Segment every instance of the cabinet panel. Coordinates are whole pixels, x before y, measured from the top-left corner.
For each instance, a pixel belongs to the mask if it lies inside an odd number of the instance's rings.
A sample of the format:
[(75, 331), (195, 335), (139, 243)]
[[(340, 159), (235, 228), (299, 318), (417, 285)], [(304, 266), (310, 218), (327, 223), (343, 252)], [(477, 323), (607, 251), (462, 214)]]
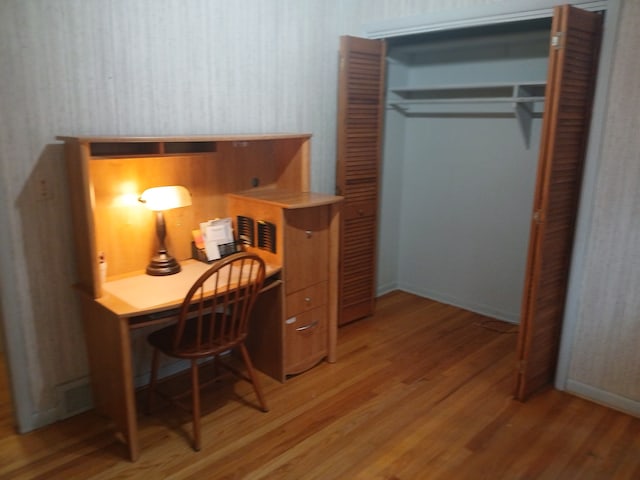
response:
[(285, 245), (285, 285), (287, 294), (291, 293), (328, 278), (329, 266), (329, 222), (328, 208), (324, 206), (291, 210), (285, 211), (286, 229), (284, 241)]
[(285, 381), (283, 369), (284, 334), (281, 327), (284, 316), (282, 297), (283, 293), (282, 285), (278, 286), (260, 294), (254, 306), (250, 321), (249, 333), (246, 340), (246, 345), (251, 355), (254, 365), (263, 372), (280, 381)]
[(284, 351), (285, 373), (290, 374), (299, 373), (313, 366), (327, 355), (327, 306), (323, 306), (286, 319), (285, 326), (285, 347)]

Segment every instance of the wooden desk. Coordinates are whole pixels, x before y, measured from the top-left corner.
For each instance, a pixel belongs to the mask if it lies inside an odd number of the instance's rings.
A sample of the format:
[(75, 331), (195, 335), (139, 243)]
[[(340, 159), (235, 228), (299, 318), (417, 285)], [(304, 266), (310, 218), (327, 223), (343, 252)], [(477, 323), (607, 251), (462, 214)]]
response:
[[(130, 275), (103, 284), (103, 296), (95, 299), (81, 291), (80, 295), (85, 325), (85, 332), (95, 407), (98, 412), (111, 418), (128, 449), (131, 460), (135, 461), (139, 455), (139, 447), (130, 330), (138, 328), (169, 323), (177, 319), (177, 310), (188, 290), (198, 277), (208, 269), (210, 265), (194, 260), (181, 261), (182, 271), (172, 276), (155, 277), (144, 274)], [(280, 267), (267, 265), (265, 290), (280, 287), (279, 275)]]
[[(132, 368), (131, 329), (170, 322), (188, 287), (205, 266), (183, 260), (191, 257), (192, 231), (205, 219), (231, 217), (237, 236), (249, 240), (244, 247), (274, 266), (267, 273), (277, 281), (257, 299), (246, 343), (255, 367), (283, 383), (289, 375), (298, 375), (322, 361), (336, 362), (338, 296), (338, 268), (342, 197), (310, 191), (310, 134), (283, 134), (171, 137), (58, 137), (65, 143), (76, 257), (78, 291), (80, 291), (94, 399), (97, 410), (111, 417), (128, 445), (132, 460), (139, 456)], [(192, 193), (192, 206), (166, 211), (168, 246), (173, 256), (181, 261), (184, 271), (171, 277), (157, 278), (140, 275), (148, 263), (156, 236), (151, 214), (137, 199), (146, 188), (163, 185), (183, 185)], [(109, 283), (101, 285), (99, 259), (104, 255), (108, 262)]]

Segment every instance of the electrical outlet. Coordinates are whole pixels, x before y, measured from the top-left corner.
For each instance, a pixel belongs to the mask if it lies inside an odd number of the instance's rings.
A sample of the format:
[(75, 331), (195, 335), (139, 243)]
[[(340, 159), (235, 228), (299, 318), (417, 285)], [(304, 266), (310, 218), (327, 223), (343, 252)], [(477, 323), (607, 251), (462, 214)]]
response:
[(38, 200), (48, 200), (53, 198), (53, 193), (47, 180), (43, 178), (39, 178), (37, 186), (38, 192)]

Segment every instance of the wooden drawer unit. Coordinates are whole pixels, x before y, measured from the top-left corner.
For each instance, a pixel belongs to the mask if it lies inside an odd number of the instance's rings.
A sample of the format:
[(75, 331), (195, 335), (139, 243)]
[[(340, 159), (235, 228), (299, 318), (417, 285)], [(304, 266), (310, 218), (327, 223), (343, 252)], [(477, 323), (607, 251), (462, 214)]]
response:
[(327, 356), (327, 307), (325, 305), (288, 318), (285, 322), (285, 346), (284, 353), (285, 375), (300, 373), (312, 367)]
[[(312, 367), (325, 358), (330, 362), (335, 362), (337, 331), (337, 274), (341, 197), (311, 193), (294, 193), (269, 189), (257, 189), (227, 196), (229, 214), (237, 225), (238, 216), (249, 217), (256, 226), (260, 222), (270, 222), (275, 233), (275, 249), (268, 250), (257, 244), (245, 246), (247, 250), (257, 253), (267, 262), (281, 266), (283, 308), (281, 313), (269, 316), (270, 337), (254, 338), (248, 343), (253, 355), (264, 360), (260, 364), (269, 366), (267, 373), (280, 380), (285, 380), (287, 375), (297, 374)], [(260, 321), (258, 312), (255, 317)]]
[(286, 211), (284, 236), (285, 252), (284, 270), (287, 317), (285, 321), (285, 350), (284, 361), (286, 374), (299, 373), (317, 364), (327, 353), (327, 329), (326, 286), (329, 273), (328, 210), (327, 206), (320, 206)]

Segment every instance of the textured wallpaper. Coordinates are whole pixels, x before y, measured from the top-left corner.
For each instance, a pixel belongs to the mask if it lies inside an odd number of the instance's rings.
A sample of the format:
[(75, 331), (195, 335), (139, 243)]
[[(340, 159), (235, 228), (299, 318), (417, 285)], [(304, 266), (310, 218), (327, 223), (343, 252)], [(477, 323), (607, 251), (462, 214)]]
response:
[(640, 44), (640, 31), (635, 27), (640, 20), (640, 2), (633, 0), (622, 1), (622, 10), (610, 87), (610, 103), (606, 114), (607, 122), (599, 164), (591, 213), (591, 227), (586, 239), (586, 258), (579, 290), (579, 313), (576, 323), (569, 378), (574, 382), (640, 403), (640, 287), (640, 141), (637, 136), (640, 129), (640, 64), (636, 50)]
[[(500, 2), (482, 0), (5, 0), (0, 2), (0, 282), (7, 349), (13, 362), (15, 394), (20, 400), (18, 419), (23, 431), (58, 419), (60, 404), (57, 386), (87, 379), (87, 368), (78, 307), (71, 288), (75, 269), (62, 149), (55, 135), (163, 135), (278, 132), (312, 132), (312, 188), (330, 194), (334, 188), (335, 154), (337, 53), (340, 34), (360, 34), (366, 22)], [(638, 203), (638, 69), (634, 53), (639, 40), (635, 26), (640, 19), (640, 6), (636, 0), (626, 0), (616, 63), (607, 131), (591, 227), (588, 233), (588, 264), (585, 269), (571, 374), (582, 381), (640, 400), (637, 306), (639, 242), (637, 237)]]

